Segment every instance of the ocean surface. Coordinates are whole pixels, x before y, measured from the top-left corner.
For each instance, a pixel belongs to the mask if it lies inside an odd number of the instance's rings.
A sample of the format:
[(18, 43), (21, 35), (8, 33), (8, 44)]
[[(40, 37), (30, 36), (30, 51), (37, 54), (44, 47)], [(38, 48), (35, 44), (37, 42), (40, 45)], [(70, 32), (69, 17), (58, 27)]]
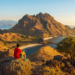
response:
[[(43, 46), (38, 46), (34, 47), (26, 48), (23, 50), (25, 50), (26, 56), (27, 56), (33, 53), (37, 50), (41, 48)], [(50, 39), (46, 41), (50, 41), (54, 43), (58, 43), (60, 41), (67, 36), (61, 36), (59, 37), (54, 37), (51, 39)], [(50, 44), (46, 46), (52, 46), (50, 47), (54, 48), (57, 46), (55, 44)]]
[(4, 30), (5, 29), (9, 29), (13, 27), (14, 26), (0, 26), (0, 29)]

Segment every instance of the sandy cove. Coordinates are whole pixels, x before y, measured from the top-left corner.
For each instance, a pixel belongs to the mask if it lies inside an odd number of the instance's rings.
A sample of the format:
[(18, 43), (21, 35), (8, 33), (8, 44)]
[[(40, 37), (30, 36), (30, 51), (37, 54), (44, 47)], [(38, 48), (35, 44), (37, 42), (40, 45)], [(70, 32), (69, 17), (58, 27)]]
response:
[(35, 43), (36, 44), (30, 44), (25, 46), (21, 46), (20, 49), (25, 49), (26, 48), (38, 46), (42, 45), (43, 44), (39, 44)]
[[(21, 48), (19, 49), (25, 49), (26, 48), (38, 46), (42, 45), (43, 44), (39, 44), (35, 43), (36, 44), (31, 44), (19, 47)], [(44, 38), (44, 40), (52, 39), (54, 37), (47, 37), (49, 38)], [(56, 37), (58, 36), (53, 36)]]
[(49, 38), (44, 38), (44, 40), (52, 39), (54, 37), (47, 37)]

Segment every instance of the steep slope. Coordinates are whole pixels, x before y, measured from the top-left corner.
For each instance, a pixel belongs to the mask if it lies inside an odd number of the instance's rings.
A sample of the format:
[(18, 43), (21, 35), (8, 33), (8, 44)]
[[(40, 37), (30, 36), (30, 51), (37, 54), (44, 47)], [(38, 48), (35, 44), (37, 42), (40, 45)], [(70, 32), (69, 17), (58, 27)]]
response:
[(51, 36), (58, 36), (63, 35), (74, 34), (73, 30), (70, 29), (70, 31), (66, 28), (68, 27), (66, 27), (62, 24), (58, 22), (50, 15), (46, 13), (44, 14), (40, 13), (38, 14), (35, 16), (36, 15), (28, 16), (30, 15), (26, 15), (21, 19), (19, 20), (18, 24), (14, 26), (14, 27), (10, 29), (11, 32), (15, 32), (27, 35), (34, 36), (48, 37)]
[(6, 51), (8, 49), (1, 40), (0, 42), (0, 51)]
[(1, 35), (0, 33), (0, 40), (3, 41), (12, 41), (23, 40), (21, 39), (25, 40), (22, 38), (26, 38), (26, 36), (21, 34), (15, 33), (5, 33)]
[(67, 25), (65, 25), (65, 26), (67, 30), (68, 35), (70, 33), (71, 34), (75, 32), (75, 30), (74, 30)]
[(71, 29), (74, 31), (75, 33), (75, 27)]

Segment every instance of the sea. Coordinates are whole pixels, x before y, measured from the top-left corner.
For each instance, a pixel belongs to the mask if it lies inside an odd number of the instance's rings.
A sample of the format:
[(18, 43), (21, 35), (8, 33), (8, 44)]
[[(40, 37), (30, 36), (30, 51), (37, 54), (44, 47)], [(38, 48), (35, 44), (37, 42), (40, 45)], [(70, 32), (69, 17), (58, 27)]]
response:
[(14, 26), (0, 26), (0, 28), (1, 30), (8, 29), (12, 28)]

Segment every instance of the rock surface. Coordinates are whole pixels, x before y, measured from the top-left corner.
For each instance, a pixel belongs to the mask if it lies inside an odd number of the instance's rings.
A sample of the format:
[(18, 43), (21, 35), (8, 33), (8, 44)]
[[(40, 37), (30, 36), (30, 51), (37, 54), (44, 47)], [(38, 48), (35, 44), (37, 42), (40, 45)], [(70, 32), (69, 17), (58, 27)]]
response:
[(14, 60), (10, 61), (2, 64), (0, 68), (2, 69), (0, 69), (2, 74), (3, 75), (30, 75), (32, 73), (31, 70), (31, 62), (29, 60), (25, 61), (21, 58), (22, 59)]
[(54, 57), (53, 59), (55, 60), (59, 60), (58, 61), (62, 60), (63, 57), (59, 55), (55, 56)]

